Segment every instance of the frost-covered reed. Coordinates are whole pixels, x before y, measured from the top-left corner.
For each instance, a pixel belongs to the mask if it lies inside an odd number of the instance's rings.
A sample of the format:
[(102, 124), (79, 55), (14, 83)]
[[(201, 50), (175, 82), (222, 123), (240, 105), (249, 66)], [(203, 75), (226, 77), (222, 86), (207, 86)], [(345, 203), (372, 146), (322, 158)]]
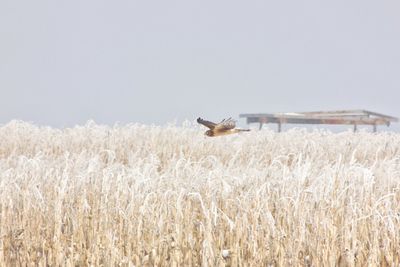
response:
[(59, 130), (15, 121), (0, 127), (0, 266), (267, 266), (374, 266), (386, 264), (396, 266), (400, 265), (400, 135), (393, 133), (355, 133), (347, 132), (335, 134), (322, 131), (308, 132), (301, 130), (292, 130), (279, 134), (266, 130), (219, 138), (206, 138), (201, 128), (191, 127), (129, 125), (110, 127), (89, 123), (85, 126)]

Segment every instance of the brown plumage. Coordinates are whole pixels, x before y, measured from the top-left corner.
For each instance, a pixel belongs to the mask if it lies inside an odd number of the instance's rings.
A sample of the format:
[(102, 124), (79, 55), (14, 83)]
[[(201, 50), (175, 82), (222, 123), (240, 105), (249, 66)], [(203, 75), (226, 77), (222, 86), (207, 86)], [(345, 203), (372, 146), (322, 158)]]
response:
[(220, 123), (216, 123), (205, 120), (198, 118), (197, 121), (198, 123), (203, 125), (209, 128), (210, 130), (205, 131), (205, 135), (210, 136), (208, 137), (213, 137), (225, 135), (232, 134), (244, 131), (251, 131), (248, 129), (239, 129), (235, 128), (236, 126), (235, 121), (231, 119), (232, 118), (222, 120)]

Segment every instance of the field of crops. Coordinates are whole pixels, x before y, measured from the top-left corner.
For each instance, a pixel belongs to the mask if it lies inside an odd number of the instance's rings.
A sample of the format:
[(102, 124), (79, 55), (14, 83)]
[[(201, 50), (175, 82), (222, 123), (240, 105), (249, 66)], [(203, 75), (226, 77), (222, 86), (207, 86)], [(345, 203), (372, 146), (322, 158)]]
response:
[(204, 129), (192, 125), (159, 127), (136, 124), (110, 127), (89, 123), (83, 126), (61, 130), (14, 121), (0, 127), (0, 266), (237, 266), (376, 266), (381, 265), (400, 266), (400, 135), (393, 133), (332, 133), (321, 131), (290, 130), (280, 134), (267, 130), (209, 139), (203, 135)]

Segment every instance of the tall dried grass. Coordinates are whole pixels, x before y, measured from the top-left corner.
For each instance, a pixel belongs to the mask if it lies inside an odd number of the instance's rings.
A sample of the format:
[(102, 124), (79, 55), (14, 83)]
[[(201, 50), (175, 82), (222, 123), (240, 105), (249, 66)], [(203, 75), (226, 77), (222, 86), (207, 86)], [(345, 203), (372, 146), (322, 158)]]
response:
[(89, 123), (84, 126), (61, 130), (41, 127), (15, 121), (0, 127), (0, 266), (47, 266), (213, 266), (368, 266), (387, 265), (400, 266), (400, 135), (392, 133), (346, 133), (333, 134), (321, 131), (309, 133), (301, 130), (293, 130), (280, 134), (264, 131), (212, 139), (202, 136), (203, 129), (171, 126), (163, 127), (132, 125), (109, 127)]

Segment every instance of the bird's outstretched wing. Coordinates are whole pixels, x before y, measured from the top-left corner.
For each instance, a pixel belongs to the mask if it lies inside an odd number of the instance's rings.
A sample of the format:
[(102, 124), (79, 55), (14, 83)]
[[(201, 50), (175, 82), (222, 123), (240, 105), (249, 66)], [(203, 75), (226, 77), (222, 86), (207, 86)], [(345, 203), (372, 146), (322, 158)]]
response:
[(203, 125), (207, 127), (212, 130), (217, 126), (217, 124), (206, 120), (204, 120), (199, 117), (197, 120), (198, 123)]
[(221, 131), (225, 131), (233, 129), (237, 126), (236, 125), (235, 121), (231, 118), (227, 119), (225, 119), (223, 120), (215, 126), (215, 130)]

